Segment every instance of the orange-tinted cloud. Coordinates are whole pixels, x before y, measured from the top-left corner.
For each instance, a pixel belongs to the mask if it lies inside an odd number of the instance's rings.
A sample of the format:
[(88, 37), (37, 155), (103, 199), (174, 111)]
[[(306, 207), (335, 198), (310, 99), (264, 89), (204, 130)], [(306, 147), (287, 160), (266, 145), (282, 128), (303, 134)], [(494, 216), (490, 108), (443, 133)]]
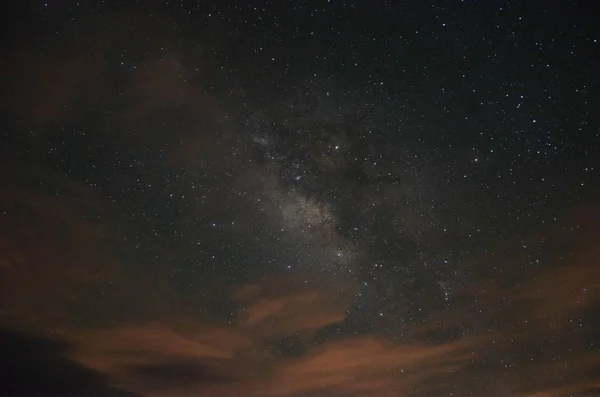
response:
[[(570, 213), (553, 227), (531, 236), (526, 244), (536, 244), (539, 251), (539, 263), (532, 264), (530, 254), (516, 252), (506, 259), (521, 263), (523, 271), (527, 274), (527, 281), (517, 283), (509, 282), (504, 279), (514, 277), (514, 273), (491, 280), (485, 280), (472, 287), (472, 293), (485, 305), (508, 316), (524, 318), (527, 322), (522, 321), (514, 322), (520, 324), (529, 332), (534, 325), (540, 330), (565, 326), (568, 319), (575, 317), (580, 313), (600, 303), (600, 285), (597, 281), (600, 277), (600, 237), (596, 227), (600, 222), (600, 207), (596, 205), (586, 205)], [(555, 246), (561, 247), (562, 253), (558, 256), (544, 255), (546, 251), (551, 253)]]
[(458, 342), (437, 346), (398, 344), (382, 338), (372, 337), (360, 337), (329, 343), (318, 347), (300, 359), (285, 361), (278, 365), (273, 374), (273, 381), (264, 392), (270, 395), (283, 396), (331, 395), (396, 395), (407, 392), (422, 380), (433, 374), (453, 370), (461, 364), (462, 349), (470, 345), (469, 341)]
[[(0, 191), (0, 204), (4, 210), (0, 232), (0, 246), (2, 261), (0, 285), (3, 312), (28, 314), (32, 317), (62, 316), (70, 304), (77, 300), (76, 295), (83, 290), (92, 293), (101, 286), (105, 277), (112, 276), (115, 280), (121, 277), (107, 244), (112, 236), (109, 219), (102, 224), (91, 221), (107, 215), (101, 199), (91, 190), (80, 186), (76, 187), (67, 179), (48, 173), (30, 172), (21, 170), (17, 172), (22, 179), (34, 182), (30, 188), (23, 187), (7, 178)], [(45, 182), (36, 186), (36, 178)], [(83, 191), (87, 199), (81, 201)], [(43, 299), (45, 293), (51, 299)]]
[(369, 336), (344, 339), (320, 344), (299, 358), (278, 358), (264, 351), (268, 346), (263, 339), (264, 335), (248, 332), (247, 328), (204, 324), (189, 325), (186, 331), (177, 330), (158, 323), (105, 329), (59, 330), (52, 335), (69, 341), (72, 347), (69, 357), (86, 367), (109, 376), (114, 386), (149, 395), (174, 394), (198, 394), (215, 396), (220, 394), (256, 396), (357, 395), (391, 395), (417, 387), (430, 376), (457, 370), (465, 360), (464, 350), (472, 345), (470, 340), (435, 346), (396, 343), (382, 338)]
[[(53, 324), (101, 324), (148, 316), (166, 316), (170, 311), (168, 302), (173, 299), (173, 292), (168, 290), (161, 278), (148, 267), (144, 274), (135, 276), (133, 257), (126, 257), (118, 250), (117, 241), (121, 236), (117, 226), (121, 220), (114, 214), (114, 205), (95, 190), (54, 173), (37, 169), (3, 169), (0, 190), (0, 204), (3, 208), (0, 232), (0, 311), (0, 323), (7, 321), (39, 326), (46, 329)], [(141, 293), (151, 288), (156, 294), (145, 295)]]
[[(499, 280), (474, 281), (472, 290), (478, 292), (444, 311), (432, 314), (423, 326), (408, 327), (403, 337), (378, 333), (363, 336), (343, 334), (328, 339), (319, 333), (333, 324), (344, 325), (354, 291), (352, 282), (300, 273), (273, 274), (233, 288), (229, 298), (240, 307), (232, 322), (224, 324), (203, 314), (200, 303), (190, 310), (177, 303), (177, 294), (156, 274), (149, 273), (143, 281), (137, 273), (128, 273), (125, 259), (107, 247), (112, 235), (110, 205), (88, 188), (52, 174), (43, 174), (44, 188), (19, 186), (16, 182), (3, 184), (0, 201), (7, 210), (0, 235), (2, 283), (1, 294), (2, 324), (33, 326), (39, 334), (64, 341), (69, 348), (65, 354), (75, 362), (107, 378), (111, 386), (147, 395), (341, 396), (438, 395), (451, 391), (456, 394), (525, 396), (534, 395), (560, 396), (587, 392), (597, 386), (600, 360), (588, 319), (598, 302), (598, 236), (593, 226), (598, 222), (590, 211), (557, 227), (574, 231), (565, 241), (552, 243), (568, 245), (571, 253), (563, 264), (540, 270), (518, 286)], [(295, 355), (278, 353), (277, 344), (286, 339), (302, 346)], [(462, 332), (434, 343), (428, 338), (434, 331), (444, 335), (456, 327)], [(36, 171), (25, 180), (35, 180)]]
[[(250, 359), (244, 356), (244, 351), (249, 358), (256, 354), (251, 351), (258, 346), (253, 337), (234, 327), (205, 324), (195, 324), (189, 323), (185, 330), (172, 328), (161, 324), (144, 324), (119, 326), (114, 328), (65, 330), (54, 331), (53, 335), (72, 343), (70, 358), (87, 367), (109, 376), (113, 383), (125, 388), (146, 394), (181, 393), (202, 389), (211, 378), (216, 383), (227, 383), (231, 380), (250, 376), (259, 368), (255, 365), (242, 365)], [(180, 372), (176, 377), (172, 373), (176, 368)], [(253, 364), (257, 362), (255, 357)]]
[(320, 280), (310, 274), (281, 274), (267, 277), (240, 288), (233, 294), (243, 308), (238, 318), (240, 326), (251, 328), (263, 333), (279, 337), (291, 335), (305, 331), (313, 331), (331, 324), (343, 321), (350, 303), (349, 297), (353, 287), (351, 283), (326, 278)]
[[(59, 31), (41, 32), (32, 37), (30, 32), (24, 33), (6, 52), (0, 65), (0, 82), (3, 88), (0, 104), (7, 113), (18, 117), (21, 124), (31, 126), (39, 134), (48, 131), (36, 128), (51, 123), (64, 123), (81, 121), (92, 115), (96, 115), (94, 128), (88, 128), (90, 134), (119, 131), (123, 135), (133, 139), (133, 144), (164, 143), (172, 144), (165, 154), (170, 161), (187, 164), (194, 161), (200, 156), (213, 153), (205, 143), (210, 141), (212, 150), (218, 139), (201, 139), (202, 145), (198, 145), (199, 135), (221, 135), (221, 130), (214, 125), (224, 114), (215, 95), (208, 93), (211, 83), (203, 70), (210, 60), (192, 55), (201, 52), (188, 40), (188, 48), (182, 49), (176, 34), (170, 32), (169, 21), (152, 17), (147, 13), (122, 11), (104, 16), (94, 24), (69, 26)], [(51, 46), (46, 39), (47, 33), (54, 36)]]
[[(467, 340), (472, 340), (477, 332), (485, 336), (480, 342), (473, 344), (473, 361), (459, 375), (465, 380), (453, 389), (478, 395), (538, 395), (559, 396), (591, 393), (599, 382), (597, 374), (600, 369), (600, 352), (597, 347), (597, 332), (593, 329), (600, 303), (600, 292), (597, 280), (600, 275), (599, 236), (597, 229), (600, 219), (600, 207), (593, 203), (569, 214), (554, 226), (529, 237), (521, 250), (513, 250), (501, 259), (513, 261), (509, 268), (513, 270), (510, 274), (500, 273), (496, 277), (473, 281), (468, 293), (451, 308), (433, 317), (436, 321), (414, 329), (414, 336), (418, 339), (434, 334), (442, 335), (450, 330), (462, 329)], [(535, 246), (541, 257), (540, 264), (531, 260), (530, 254), (524, 248), (528, 245)], [(489, 257), (489, 267), (502, 268), (502, 264)], [(453, 382), (448, 378), (433, 378), (430, 383)], [(559, 246), (562, 254), (553, 258), (551, 254), (555, 246)], [(444, 388), (435, 386), (431, 392), (442, 393)], [(520, 269), (523, 274), (515, 274), (514, 269)]]
[(43, 124), (48, 121), (61, 121), (71, 118), (81, 110), (77, 108), (82, 101), (88, 105), (102, 95), (104, 75), (107, 65), (102, 53), (98, 51), (93, 51), (84, 41), (75, 45), (68, 53), (49, 56), (41, 55), (32, 51), (24, 50), (25, 46), (7, 55), (7, 60), (3, 68), (5, 93), (2, 97), (2, 105), (26, 119), (30, 122)]

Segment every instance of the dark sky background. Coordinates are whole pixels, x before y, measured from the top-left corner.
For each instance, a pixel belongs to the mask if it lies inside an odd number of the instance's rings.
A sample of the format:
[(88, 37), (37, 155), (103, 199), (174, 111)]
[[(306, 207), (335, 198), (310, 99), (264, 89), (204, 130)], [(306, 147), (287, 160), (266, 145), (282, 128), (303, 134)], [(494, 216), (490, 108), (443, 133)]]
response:
[(3, 2), (0, 77), (0, 396), (283, 396), (538, 397), (599, 395), (600, 389), (600, 18), (588, 2), (570, 1), (163, 1), (47, 1)]

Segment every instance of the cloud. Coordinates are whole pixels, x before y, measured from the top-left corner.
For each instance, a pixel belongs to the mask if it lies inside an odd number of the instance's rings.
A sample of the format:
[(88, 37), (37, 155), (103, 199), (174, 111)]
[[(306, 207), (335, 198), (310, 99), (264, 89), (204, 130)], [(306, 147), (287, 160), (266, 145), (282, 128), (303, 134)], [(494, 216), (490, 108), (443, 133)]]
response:
[[(199, 302), (186, 308), (159, 272), (128, 272), (129, 263), (109, 244), (117, 232), (109, 215), (112, 206), (86, 187), (65, 178), (32, 170), (6, 174), (0, 200), (7, 211), (0, 236), (2, 250), (2, 323), (34, 330), (45, 339), (62, 342), (55, 355), (71, 364), (56, 365), (56, 379), (66, 379), (72, 368), (83, 368), (100, 377), (96, 384), (146, 395), (338, 396), (467, 394), (476, 396), (505, 395), (525, 396), (543, 392), (548, 396), (583, 393), (598, 387), (599, 358), (592, 325), (600, 304), (598, 293), (598, 237), (593, 226), (598, 223), (592, 208), (556, 226), (573, 232), (553, 234), (550, 230), (536, 238), (568, 247), (568, 259), (531, 272), (527, 282), (516, 285), (505, 279), (474, 280), (468, 294), (458, 297), (443, 311), (431, 314), (421, 326), (411, 325), (397, 335), (386, 330), (363, 336), (347, 333), (330, 334), (330, 328), (344, 330), (357, 288), (351, 280), (314, 273), (271, 274), (231, 288), (228, 295), (234, 315), (227, 323), (207, 315)], [(22, 342), (45, 356), (33, 339)], [(30, 187), (23, 186), (21, 180), (30, 180)], [(41, 189), (36, 178), (46, 181)], [(509, 256), (519, 264), (518, 254)]]
[[(122, 320), (98, 327), (69, 322), (59, 314), (77, 300), (87, 309), (99, 306), (89, 294), (94, 281), (111, 274), (114, 282), (116, 258), (106, 257), (105, 272), (89, 277), (96, 264), (83, 256), (107, 235), (101, 224), (88, 224), (80, 214), (106, 208), (98, 202), (85, 209), (56, 200), (51, 195), (13, 188), (5, 189), (2, 197), (8, 209), (16, 201), (33, 216), (24, 232), (60, 236), (53, 229), (58, 221), (66, 232), (77, 234), (70, 240), (80, 242), (65, 256), (51, 250), (52, 240), (47, 238), (33, 250), (20, 250), (4, 236), (4, 269), (14, 287), (3, 289), (3, 297), (20, 303), (14, 307), (30, 318), (36, 313), (45, 313), (36, 326), (53, 339), (65, 341), (64, 357), (107, 378), (112, 386), (148, 395), (203, 393), (207, 395), (281, 395), (286, 396), (430, 394), (469, 390), (475, 395), (511, 393), (523, 396), (544, 390), (549, 395), (592, 389), (597, 379), (592, 376), (600, 358), (584, 341), (593, 341), (584, 315), (598, 304), (597, 288), (593, 282), (597, 277), (598, 264), (593, 234), (578, 220), (579, 232), (569, 239), (572, 249), (568, 266), (555, 266), (517, 287), (501, 283), (475, 296), (480, 304), (479, 327), (466, 327), (472, 307), (463, 306), (433, 315), (428, 323), (408, 330), (404, 339), (390, 339), (382, 336), (346, 337), (316, 341), (319, 331), (334, 324), (344, 325), (355, 287), (351, 282), (305, 273), (273, 274), (233, 288), (230, 297), (241, 307), (232, 324), (217, 324), (209, 318), (193, 320), (181, 311), (170, 317), (159, 309), (146, 320), (132, 306), (124, 309)], [(85, 188), (66, 180), (57, 180), (54, 189), (69, 197), (88, 192)], [(34, 257), (70, 268), (80, 258), (78, 271), (44, 272), (46, 267), (36, 263)], [(135, 287), (127, 294), (144, 306), (160, 307), (160, 303)], [(286, 339), (301, 348), (293, 356), (277, 354), (277, 345)], [(461, 339), (443, 338), (446, 342), (427, 342), (434, 333), (446, 334), (454, 327)], [(30, 306), (25, 302), (62, 302), (60, 310)], [(32, 284), (31, 277), (40, 281), (39, 293), (22, 286)], [(552, 351), (541, 351), (552, 339), (556, 348)], [(70, 285), (70, 292), (64, 296), (58, 286)], [(15, 227), (23, 221), (12, 217)], [(536, 380), (524, 383), (523, 376)], [(122, 292), (127, 281), (120, 282)], [(176, 315), (188, 320), (176, 321)], [(33, 274), (25, 269), (38, 269)]]
[(457, 342), (441, 346), (409, 345), (398, 344), (382, 338), (372, 337), (362, 337), (332, 342), (318, 347), (301, 358), (280, 363), (272, 376), (273, 381), (264, 392), (271, 395), (284, 396), (330, 395), (396, 395), (407, 392), (420, 381), (434, 374), (454, 370), (460, 363), (460, 353), (471, 342)]
[[(7, 49), (4, 61), (0, 65), (4, 90), (1, 100), (2, 106), (20, 115), (24, 122), (38, 126), (50, 122), (64, 122), (84, 117), (101, 106), (110, 105), (121, 90), (120, 82), (124, 76), (124, 61), (136, 56), (138, 52), (145, 53), (151, 46), (165, 42), (161, 39), (145, 41), (157, 25), (157, 21), (140, 13), (122, 12), (106, 15), (94, 23), (84, 24), (68, 24), (58, 31), (45, 28), (16, 32), (11, 46)], [(130, 34), (137, 31), (140, 36)], [(54, 40), (48, 40), (49, 35)]]
[(98, 397), (102, 396), (135, 397), (135, 393), (130, 392), (113, 387), (108, 383), (112, 381), (103, 374), (94, 371), (71, 360), (66, 357), (67, 345), (56, 340), (40, 337), (9, 329), (0, 329), (0, 383), (0, 389), (3, 395), (26, 396), (83, 396)]
[[(185, 48), (167, 18), (154, 18), (149, 13), (121, 11), (107, 14), (90, 24), (70, 25), (58, 31), (23, 32), (7, 50), (0, 65), (0, 82), (4, 88), (0, 100), (0, 105), (12, 118), (19, 131), (46, 137), (51, 134), (69, 134), (75, 124), (89, 135), (109, 136), (117, 131), (121, 136), (121, 141), (133, 146), (160, 150), (162, 157), (171, 164), (197, 167), (223, 157), (230, 147), (225, 136), (222, 120), (226, 115), (221, 102), (209, 87), (216, 83), (210, 74), (208, 53), (201, 44), (187, 39)], [(52, 36), (54, 40), (48, 41), (47, 36)], [(33, 139), (27, 134), (23, 139)], [(53, 128), (58, 125), (66, 128)]]
[(325, 278), (320, 280), (313, 274), (300, 274), (282, 274), (265, 277), (250, 284), (239, 288), (234, 292), (234, 296), (242, 307), (238, 319), (240, 326), (252, 328), (263, 334), (281, 337), (293, 335), (305, 331), (313, 331), (331, 324), (343, 321), (350, 304), (349, 299), (354, 288), (350, 282)]
[[(422, 340), (435, 335), (446, 335), (453, 329), (461, 331), (464, 339), (472, 341), (472, 361), (453, 377), (435, 377), (431, 379), (429, 394), (443, 393), (450, 388), (457, 394), (468, 393), (475, 395), (511, 395), (520, 396), (537, 395), (560, 396), (575, 394), (597, 387), (600, 368), (600, 352), (597, 347), (595, 326), (600, 305), (600, 291), (596, 281), (600, 275), (599, 236), (595, 227), (600, 219), (600, 208), (594, 203), (569, 213), (552, 227), (529, 236), (518, 250), (511, 251), (509, 247), (503, 247), (497, 251), (509, 252), (501, 260), (511, 260), (510, 269), (520, 269), (521, 273), (500, 272), (493, 278), (486, 278), (473, 281), (466, 294), (447, 310), (434, 316), (435, 321), (413, 329), (415, 338)], [(505, 269), (507, 265), (486, 256), (490, 268)], [(540, 255), (540, 265), (533, 261), (528, 246)], [(562, 255), (552, 256), (555, 246), (561, 246)], [(474, 340), (478, 334), (483, 338), (478, 343)]]
[(225, 384), (234, 382), (234, 379), (226, 375), (217, 374), (214, 369), (206, 365), (195, 362), (181, 361), (175, 361), (159, 364), (142, 364), (130, 367), (127, 371), (130, 377), (136, 379), (146, 387), (157, 392), (168, 387), (168, 385), (178, 384), (199, 388), (214, 384)]
[(114, 384), (127, 389), (150, 395), (165, 393), (176, 394), (203, 390), (207, 387), (223, 387), (254, 375), (259, 366), (261, 354), (252, 352), (261, 345), (252, 335), (234, 327), (188, 321), (185, 325), (179, 324), (140, 323), (100, 329), (63, 329), (52, 332), (56, 337), (69, 341), (71, 346), (69, 357), (85, 366), (108, 376)]
[[(600, 304), (600, 286), (594, 281), (600, 277), (600, 237), (596, 231), (596, 226), (600, 220), (600, 208), (596, 205), (588, 205), (571, 212), (553, 227), (529, 237), (520, 252), (511, 253), (508, 259), (518, 263), (528, 276), (527, 281), (513, 282), (514, 273), (491, 280), (483, 280), (472, 288), (472, 294), (479, 294), (478, 298), (485, 305), (496, 306), (494, 309), (510, 317), (526, 318), (528, 322), (514, 321), (530, 332), (534, 326), (538, 330), (568, 326), (568, 318), (577, 317), (591, 307)], [(532, 255), (527, 249), (529, 245), (537, 252), (537, 262), (531, 260)], [(562, 254), (554, 254), (554, 246), (561, 246)]]
[[(80, 353), (88, 365), (98, 368), (107, 368), (117, 365), (129, 365), (137, 362), (144, 363), (151, 363), (153, 359), (159, 360), (172, 357), (183, 359), (231, 359), (238, 351), (250, 346), (252, 338), (231, 327), (210, 326), (197, 324), (184, 332), (177, 332), (169, 326), (160, 324), (138, 324), (129, 326), (125, 325), (114, 328), (98, 329), (83, 329), (74, 332), (66, 331), (56, 331), (60, 334), (68, 335), (69, 339), (77, 343), (82, 347)], [(113, 354), (120, 351), (120, 355)]]
[[(146, 395), (182, 394), (225, 395), (243, 394), (250, 396), (275, 395), (308, 395), (314, 392), (337, 395), (359, 393), (383, 393), (387, 390), (402, 390), (433, 373), (448, 371), (460, 364), (463, 351), (470, 341), (437, 346), (407, 344), (381, 337), (369, 336), (316, 341), (315, 336), (318, 331), (332, 324), (343, 322), (349, 304), (348, 295), (352, 290), (352, 283), (324, 279), (308, 273), (267, 276), (232, 289), (232, 296), (243, 309), (232, 324), (219, 324), (213, 321), (192, 320), (188, 315), (179, 321), (158, 316), (155, 322), (140, 320), (132, 312), (129, 321), (93, 326), (46, 323), (45, 328), (38, 323), (35, 329), (52, 339), (64, 341), (64, 357), (103, 376), (115, 387)], [(278, 343), (290, 337), (286, 342), (305, 346), (299, 355), (292, 356), (276, 353)]]
[[(270, 275), (233, 289), (232, 296), (241, 306), (240, 314), (231, 325), (188, 320), (184, 322), (142, 323), (105, 328), (56, 330), (52, 335), (70, 342), (70, 358), (83, 365), (110, 377), (115, 385), (147, 395), (181, 394), (266, 396), (347, 395), (385, 395), (418, 387), (431, 376), (454, 371), (461, 367), (469, 356), (465, 353), (478, 342), (472, 339), (441, 344), (413, 343), (376, 336), (346, 337), (317, 342), (316, 332), (330, 325), (344, 321), (349, 302), (346, 294), (352, 291), (352, 284), (323, 279), (309, 273)], [(304, 345), (299, 354), (291, 356), (277, 354), (276, 345), (287, 337), (287, 343)]]
[(264, 334), (251, 332), (243, 326), (238, 327), (198, 324), (183, 332), (167, 326), (146, 324), (109, 329), (62, 331), (55, 334), (69, 341), (71, 347), (69, 357), (85, 366), (108, 376), (114, 385), (148, 395), (201, 393), (205, 395), (237, 395), (241, 393), (250, 396), (275, 395), (280, 396), (333, 395), (386, 395), (409, 390), (434, 375), (455, 371), (465, 360), (464, 351), (472, 345), (470, 340), (435, 346), (420, 344), (404, 344), (373, 336), (348, 338), (316, 345), (301, 356), (293, 358), (281, 358), (263, 351), (269, 347)]
[[(140, 320), (147, 317), (166, 319), (171, 313), (169, 301), (173, 301), (175, 294), (149, 263), (142, 275), (136, 270), (138, 258), (124, 254), (118, 243), (123, 236), (122, 221), (117, 215), (112, 203), (104, 199), (98, 191), (58, 174), (33, 168), (13, 169), (1, 169), (0, 204), (3, 208), (0, 236), (0, 322), (14, 322), (29, 326), (36, 324), (46, 329), (56, 324), (83, 325), (103, 325), (135, 318)], [(151, 288), (156, 294), (145, 294)]]
[(29, 45), (24, 45), (7, 54), (6, 61), (2, 66), (3, 76), (2, 82), (6, 90), (2, 98), (2, 105), (21, 116), (29, 122), (35, 124), (41, 124), (51, 121), (64, 121), (75, 116), (79, 117), (81, 109), (74, 110), (84, 103), (88, 106), (97, 104), (97, 99), (104, 94), (103, 82), (105, 78), (104, 74), (107, 70), (106, 60), (101, 51), (93, 51), (92, 48), (98, 47), (98, 42), (91, 46), (88, 40), (80, 38), (73, 43), (69, 51), (55, 54), (51, 56), (32, 51)]
[[(4, 209), (0, 233), (1, 267), (2, 309), (13, 313), (34, 314), (33, 318), (68, 315), (66, 308), (73, 304), (78, 291), (92, 294), (98, 290), (109, 276), (116, 280), (121, 274), (111, 253), (109, 241), (113, 236), (109, 219), (102, 223), (92, 222), (107, 215), (102, 199), (91, 190), (51, 173), (28, 170), (11, 171), (4, 169), (3, 174), (7, 177), (4, 181), (0, 195), (0, 203)], [(31, 182), (31, 187), (23, 187), (22, 180)], [(36, 181), (44, 180), (43, 184), (36, 185)]]
[(559, 265), (542, 272), (531, 282), (520, 286), (512, 291), (516, 299), (534, 310), (531, 316), (541, 323), (550, 324), (557, 324), (564, 323), (571, 316), (576, 316), (591, 306), (600, 305), (600, 284), (594, 281), (600, 279), (600, 236), (597, 231), (597, 226), (600, 222), (600, 205), (587, 205), (570, 214), (560, 225), (550, 232), (548, 236), (542, 236), (548, 245), (556, 245), (567, 247), (567, 255)]

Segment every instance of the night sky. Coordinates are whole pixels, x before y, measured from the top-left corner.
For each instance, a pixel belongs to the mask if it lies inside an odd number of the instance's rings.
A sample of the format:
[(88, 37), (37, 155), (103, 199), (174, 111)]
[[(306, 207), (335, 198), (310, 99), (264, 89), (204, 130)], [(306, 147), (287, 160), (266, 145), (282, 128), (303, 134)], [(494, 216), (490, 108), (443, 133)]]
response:
[(0, 396), (33, 396), (446, 397), (592, 396), (600, 394), (600, 18), (589, 1), (440, 0), (304, 1), (45, 1), (3, 2), (0, 75)]

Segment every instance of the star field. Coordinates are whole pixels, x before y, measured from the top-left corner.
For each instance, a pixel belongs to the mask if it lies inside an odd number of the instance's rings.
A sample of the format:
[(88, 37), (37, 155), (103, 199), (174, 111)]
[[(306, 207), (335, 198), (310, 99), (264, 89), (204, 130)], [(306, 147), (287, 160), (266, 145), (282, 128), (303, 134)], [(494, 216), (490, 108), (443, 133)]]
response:
[[(600, 305), (598, 253), (600, 128), (597, 70), (600, 66), (600, 35), (593, 11), (585, 2), (452, 1), (400, 2), (351, 2), (322, 0), (305, 2), (174, 1), (124, 2), (28, 1), (4, 13), (0, 155), (0, 331), (14, 347), (0, 354), (16, 358), (1, 379), (8, 395), (399, 396), (555, 396), (596, 395), (600, 386), (597, 312)], [(30, 386), (37, 373), (53, 374), (52, 381)]]

